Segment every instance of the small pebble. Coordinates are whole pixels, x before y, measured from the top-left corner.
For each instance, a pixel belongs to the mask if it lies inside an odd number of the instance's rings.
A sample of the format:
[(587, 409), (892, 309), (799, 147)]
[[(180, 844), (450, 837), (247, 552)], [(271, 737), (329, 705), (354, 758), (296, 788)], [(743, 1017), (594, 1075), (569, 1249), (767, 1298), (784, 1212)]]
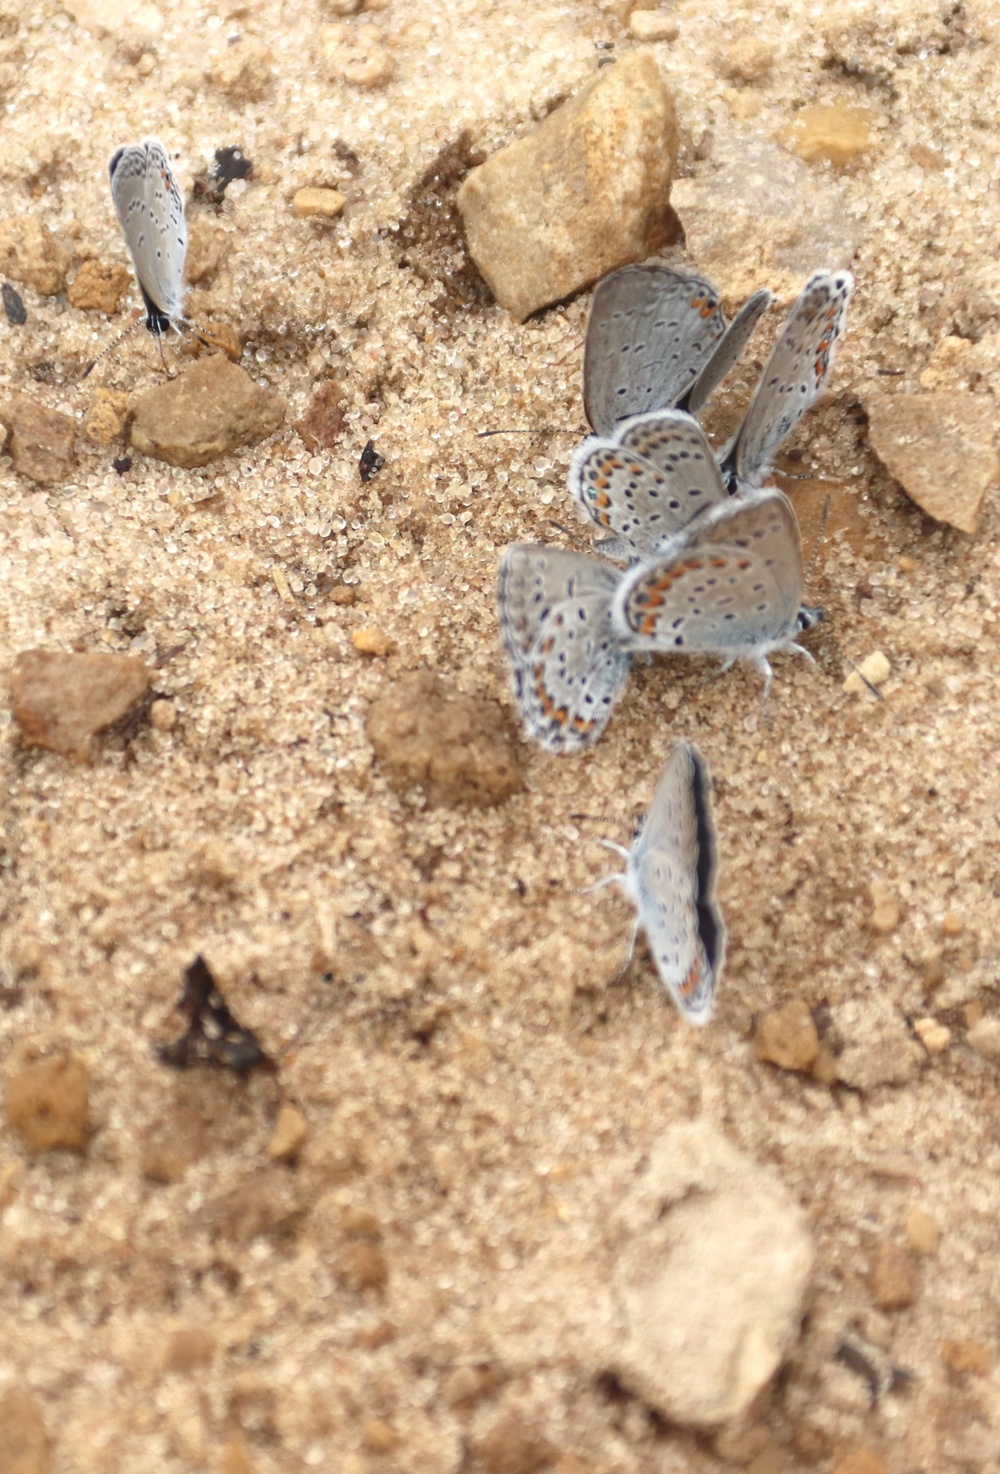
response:
[(791, 999), (780, 1008), (764, 1014), (759, 1022), (755, 1038), (755, 1054), (758, 1059), (772, 1063), (785, 1070), (805, 1072), (811, 1069), (819, 1054), (819, 1039), (810, 1009), (803, 999)]
[(100, 388), (95, 391), (93, 401), (87, 413), (84, 425), (84, 434), (94, 444), (105, 445), (120, 437), (125, 430), (130, 410), (129, 394)]
[(916, 1300), (920, 1287), (920, 1275), (915, 1261), (905, 1249), (893, 1243), (884, 1242), (877, 1247), (870, 1273), (870, 1282), (875, 1305), (882, 1310), (894, 1310), (908, 1307)]
[(382, 33), (377, 26), (365, 25), (354, 28), (344, 24), (334, 24), (323, 27), (319, 33), (323, 64), (327, 77), (332, 81), (343, 80), (361, 88), (372, 89), (386, 86), (394, 75), (394, 62), (391, 54), (383, 43)]
[(513, 1409), (499, 1413), (473, 1447), (474, 1456), (486, 1474), (535, 1474), (557, 1462), (558, 1452), (534, 1422), (525, 1417), (520, 1411)]
[(66, 293), (71, 305), (79, 310), (103, 312), (110, 315), (116, 312), (122, 299), (129, 290), (132, 280), (132, 273), (123, 265), (91, 259), (84, 262)]
[(292, 201), (292, 209), (294, 217), (300, 219), (315, 217), (334, 218), (342, 212), (346, 203), (346, 198), (339, 190), (328, 188), (309, 187), (298, 190)]
[(389, 1424), (380, 1419), (369, 1419), (364, 1422), (362, 1433), (362, 1440), (366, 1448), (375, 1453), (386, 1453), (395, 1447), (399, 1441), (398, 1435)]
[(631, 12), (628, 23), (630, 32), (636, 40), (644, 43), (671, 42), (678, 38), (680, 31), (679, 23), (674, 15), (660, 10), (644, 9), (636, 9)]
[(172, 730), (176, 723), (176, 710), (172, 701), (163, 698), (153, 701), (149, 709), (149, 722), (157, 730), (165, 732)]
[(968, 534), (975, 533), (986, 492), (1000, 480), (1000, 457), (997, 453), (995, 415), (987, 396), (947, 389), (928, 393), (904, 394), (881, 392), (867, 396), (865, 406), (869, 420), (869, 443), (881, 462), (909, 496), (929, 516)]
[(273, 56), (268, 49), (256, 41), (244, 38), (227, 47), (213, 62), (211, 72), (213, 82), (223, 93), (236, 99), (257, 100), (261, 99), (269, 87), (273, 78)]
[(951, 1030), (932, 1017), (923, 1017), (915, 1021), (913, 1027), (930, 1055), (940, 1054), (948, 1048), (952, 1037)]
[(967, 1041), (971, 1048), (983, 1058), (996, 1063), (1000, 1062), (1000, 1018), (988, 1015), (981, 1018), (970, 1027), (967, 1034)]
[(990, 1357), (987, 1348), (979, 1342), (964, 1340), (942, 1340), (941, 1345), (941, 1356), (945, 1364), (951, 1371), (961, 1374), (971, 1374), (979, 1376), (987, 1376), (990, 1369)]
[(284, 421), (285, 403), (277, 394), (258, 385), (242, 368), (218, 353), (194, 362), (169, 382), (150, 388), (137, 400), (131, 430), (131, 444), (139, 451), (171, 465), (190, 468), (205, 465), (232, 450), (273, 433)]
[(23, 1066), (7, 1080), (5, 1094), (5, 1108), (8, 1125), (20, 1136), (26, 1149), (33, 1154), (60, 1148), (82, 1152), (86, 1149), (89, 1121), (89, 1069), (79, 1057), (60, 1054), (37, 1060)]
[(801, 130), (794, 149), (809, 165), (827, 162), (838, 168), (846, 167), (869, 148), (871, 140), (871, 116), (868, 110), (842, 105), (828, 106), (819, 105), (803, 109), (798, 120)]
[(923, 1257), (935, 1254), (939, 1247), (941, 1231), (937, 1223), (929, 1214), (916, 1206), (908, 1211), (905, 1227), (908, 1244), (913, 1253)]
[(216, 1340), (212, 1332), (203, 1326), (189, 1325), (177, 1328), (170, 1334), (164, 1356), (164, 1370), (174, 1372), (189, 1373), (207, 1365), (215, 1354)]
[(944, 935), (951, 937), (960, 935), (964, 929), (964, 923), (961, 917), (957, 914), (953, 912), (949, 912), (942, 918), (941, 925), (941, 929)]
[(26, 1386), (15, 1383), (5, 1386), (0, 1395), (0, 1465), (6, 1474), (51, 1474), (53, 1445), (47, 1430), (41, 1401)]
[(352, 643), (357, 651), (362, 654), (374, 657), (383, 657), (389, 655), (396, 647), (395, 642), (381, 631), (375, 628), (364, 627), (352, 632)]
[(381, 1247), (367, 1240), (353, 1240), (343, 1245), (336, 1257), (335, 1272), (345, 1285), (356, 1290), (382, 1290), (387, 1283), (389, 1275), (388, 1264)]
[(838, 1462), (831, 1474), (889, 1474), (887, 1467), (883, 1461), (871, 1450), (866, 1447), (860, 1447), (844, 1455)]
[(0, 224), (0, 274), (19, 284), (29, 286), (43, 296), (54, 296), (64, 289), (71, 257), (70, 251), (58, 242), (45, 225), (31, 214), (19, 212)]
[(331, 449), (336, 445), (344, 426), (347, 398), (343, 385), (337, 380), (325, 380), (317, 388), (307, 410), (295, 427), (308, 449)]
[(774, 63), (773, 49), (763, 40), (753, 37), (745, 37), (731, 44), (724, 56), (723, 73), (731, 79), (752, 83), (760, 81), (768, 74)]
[(868, 655), (856, 671), (851, 671), (843, 683), (843, 689), (847, 692), (858, 693), (866, 690), (865, 680), (877, 687), (885, 683), (891, 672), (890, 663), (882, 651), (875, 651)]
[(0, 289), (5, 314), (9, 323), (13, 326), (25, 325), (27, 319), (27, 313), (21, 296), (10, 283), (4, 282)]
[(307, 1138), (308, 1132), (308, 1124), (302, 1112), (292, 1104), (286, 1103), (281, 1108), (267, 1150), (270, 1157), (274, 1160), (291, 1162), (298, 1158)]
[(469, 1407), (494, 1388), (496, 1380), (495, 1375), (489, 1367), (465, 1365), (455, 1368), (446, 1379), (442, 1388), (442, 1396), (445, 1403), (449, 1408)]
[(189, 1107), (177, 1107), (154, 1120), (143, 1132), (140, 1159), (142, 1174), (151, 1181), (168, 1184), (180, 1182), (189, 1170), (207, 1151), (207, 1134), (205, 1121), (199, 1112)]
[(898, 926), (901, 915), (899, 902), (889, 888), (883, 881), (876, 879), (871, 882), (869, 889), (873, 908), (869, 920), (871, 928), (880, 933), (889, 934)]

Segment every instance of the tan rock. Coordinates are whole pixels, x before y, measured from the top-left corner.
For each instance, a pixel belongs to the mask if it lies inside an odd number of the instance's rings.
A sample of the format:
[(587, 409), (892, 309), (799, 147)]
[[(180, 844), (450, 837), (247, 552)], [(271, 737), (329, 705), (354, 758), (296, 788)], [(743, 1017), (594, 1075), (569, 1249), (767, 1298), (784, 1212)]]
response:
[(492, 1391), (496, 1384), (496, 1375), (488, 1365), (464, 1365), (455, 1368), (447, 1377), (442, 1387), (442, 1399), (449, 1408), (467, 1408)]
[(20, 653), (15, 660), (12, 681), (13, 711), (25, 746), (40, 746), (84, 762), (89, 755), (92, 736), (123, 717), (148, 690), (150, 675), (144, 663), (136, 657), (105, 654), (78, 654), (33, 650)]
[(845, 1044), (837, 1060), (838, 1079), (863, 1093), (885, 1086), (899, 1086), (914, 1079), (926, 1062), (926, 1053), (913, 1038), (897, 1007), (888, 998), (875, 994), (871, 996), (852, 999), (831, 1009), (835, 1028)]
[(755, 1054), (758, 1059), (773, 1063), (784, 1070), (809, 1071), (819, 1055), (819, 1039), (810, 1009), (803, 999), (792, 999), (779, 1008), (763, 1015), (758, 1025), (755, 1040)]
[(8, 277), (14, 282), (31, 287), (42, 296), (52, 296), (64, 289), (71, 253), (59, 243), (44, 224), (30, 215), (16, 215), (0, 223), (0, 276)]
[(368, 627), (363, 627), (352, 632), (352, 644), (359, 653), (374, 657), (384, 657), (392, 653), (395, 648), (395, 642), (383, 632), (377, 629)]
[(889, 1474), (889, 1470), (883, 1461), (871, 1450), (865, 1447), (861, 1447), (851, 1451), (840, 1458), (834, 1469), (832, 1474)]
[(950, 1371), (960, 1374), (972, 1374), (978, 1376), (987, 1376), (990, 1369), (990, 1355), (988, 1349), (980, 1342), (965, 1340), (942, 1340), (941, 1345), (941, 1358)]
[(351, 1240), (344, 1244), (337, 1253), (334, 1271), (341, 1283), (354, 1290), (383, 1290), (388, 1281), (389, 1269), (385, 1254), (379, 1246), (369, 1240)]
[(471, 255), (502, 306), (521, 319), (587, 285), (621, 265), (647, 257), (672, 237), (670, 191), (677, 146), (673, 100), (650, 52), (638, 50), (602, 72), (596, 81), (548, 116), (533, 133), (497, 153), (468, 175), (457, 196)]
[(217, 56), (213, 62), (211, 72), (213, 83), (225, 94), (239, 100), (260, 100), (268, 90), (273, 79), (273, 55), (263, 44), (251, 39), (242, 38)]
[(774, 52), (770, 45), (758, 37), (744, 37), (731, 44), (724, 55), (722, 73), (731, 79), (750, 83), (760, 82), (769, 72), (774, 65)]
[(870, 882), (869, 888), (872, 906), (869, 922), (872, 929), (883, 934), (891, 933), (899, 924), (901, 917), (901, 909), (898, 899), (884, 881), (876, 878)]
[(524, 785), (508, 725), (498, 704), (463, 696), (430, 671), (419, 670), (401, 677), (370, 708), (365, 729), (378, 765), (394, 789), (403, 796), (421, 788), (431, 805), (488, 807), (502, 802)]
[(473, 1442), (473, 1451), (477, 1462), (486, 1474), (534, 1474), (555, 1464), (558, 1452), (534, 1421), (524, 1415), (519, 1409), (513, 1408), (500, 1412), (479, 1438)]
[(173, 465), (191, 467), (204, 465), (233, 449), (272, 433), (284, 420), (285, 402), (271, 391), (259, 387), (241, 367), (216, 354), (198, 361), (170, 382), (152, 388), (137, 400), (131, 431), (131, 444), (139, 451)]
[(928, 1054), (935, 1055), (944, 1052), (950, 1044), (952, 1036), (951, 1031), (948, 1027), (932, 1017), (928, 1016), (917, 1019), (914, 1023), (914, 1030), (927, 1050)]
[(128, 291), (132, 281), (132, 274), (124, 265), (102, 262), (92, 258), (82, 264), (67, 292), (68, 299), (71, 305), (80, 310), (100, 311), (110, 315), (117, 311), (122, 298)]
[(84, 423), (84, 434), (94, 444), (105, 445), (120, 437), (124, 433), (130, 411), (129, 394), (100, 388), (95, 393)]
[(199, 1325), (184, 1325), (172, 1331), (167, 1342), (164, 1358), (164, 1370), (173, 1372), (190, 1373), (210, 1364), (216, 1350), (216, 1338), (207, 1327)]
[(294, 1161), (300, 1154), (308, 1135), (308, 1124), (302, 1112), (292, 1104), (286, 1103), (281, 1107), (267, 1150), (270, 1158), (280, 1161)]
[(916, 1262), (904, 1248), (889, 1242), (884, 1242), (877, 1247), (870, 1273), (870, 1283), (875, 1304), (881, 1310), (894, 1310), (910, 1306), (916, 1300), (920, 1287), (920, 1274)]
[(1000, 481), (1000, 459), (997, 452), (998, 428), (993, 400), (984, 396), (938, 392), (911, 395), (878, 393), (869, 396), (866, 403), (871, 448), (913, 501), (932, 517), (967, 533), (975, 533), (985, 494)]
[(342, 212), (346, 203), (346, 197), (336, 189), (308, 187), (297, 191), (292, 201), (292, 212), (295, 217), (300, 219), (316, 217), (333, 218)]
[(871, 115), (868, 110), (841, 104), (831, 106), (817, 105), (802, 110), (797, 119), (798, 136), (795, 146), (796, 152), (808, 165), (827, 162), (838, 168), (845, 167), (867, 151), (871, 143)]
[(5, 1092), (5, 1107), (8, 1124), (20, 1136), (28, 1152), (39, 1153), (58, 1148), (64, 1148), (82, 1152), (86, 1149), (89, 1121), (88, 1090), (89, 1072), (84, 1062), (77, 1057), (59, 1054), (37, 1060), (23, 1066), (7, 1080)]
[(25, 1386), (14, 1383), (0, 1393), (0, 1466), (5, 1474), (49, 1474), (52, 1467), (52, 1443), (47, 1431), (42, 1407), (37, 1397)]
[(74, 451), (75, 423), (69, 416), (42, 406), (23, 394), (16, 394), (0, 408), (0, 422), (6, 430), (8, 439), (7, 449), (16, 472), (41, 485), (57, 485), (70, 478), (75, 462)]
[(1000, 1018), (987, 1015), (980, 1018), (968, 1028), (967, 1039), (970, 1047), (983, 1058), (995, 1062), (1000, 1062)]
[(919, 1208), (913, 1206), (907, 1214), (905, 1227), (908, 1244), (913, 1253), (922, 1256), (929, 1256), (935, 1254), (939, 1247), (941, 1231), (936, 1221), (928, 1214)]
[(602, 1358), (624, 1384), (673, 1423), (710, 1429), (741, 1420), (776, 1372), (797, 1339), (814, 1253), (803, 1215), (771, 1169), (746, 1157), (704, 1121), (693, 1121), (671, 1127), (651, 1150), (649, 1167), (623, 1201), (612, 1226), (615, 1234), (613, 1284), (618, 1303), (616, 1343), (603, 1348)]
[(634, 9), (630, 14), (628, 23), (630, 32), (636, 41), (643, 43), (670, 42), (676, 40), (681, 32), (677, 17), (665, 11), (653, 9)]
[(362, 1427), (362, 1441), (365, 1447), (372, 1452), (379, 1454), (386, 1453), (392, 1450), (400, 1441), (399, 1436), (390, 1424), (381, 1419), (366, 1419)]
[(865, 683), (878, 687), (884, 684), (891, 673), (890, 663), (884, 652), (874, 651), (863, 660), (857, 670), (852, 670), (843, 683), (843, 690), (853, 693), (862, 692), (868, 688)]

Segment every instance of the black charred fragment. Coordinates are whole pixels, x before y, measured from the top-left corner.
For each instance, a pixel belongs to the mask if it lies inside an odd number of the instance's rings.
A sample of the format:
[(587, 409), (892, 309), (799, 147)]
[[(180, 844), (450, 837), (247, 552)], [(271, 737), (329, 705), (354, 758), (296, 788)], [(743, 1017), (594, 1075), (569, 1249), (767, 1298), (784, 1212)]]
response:
[(12, 325), (20, 326), (25, 324), (27, 320), (27, 312), (21, 297), (11, 283), (4, 282), (0, 288), (4, 310), (8, 321)]
[(384, 458), (375, 450), (373, 442), (369, 440), (362, 451), (359, 462), (359, 471), (362, 482), (368, 482), (372, 480), (384, 464)]
[(245, 1074), (255, 1067), (275, 1069), (275, 1064), (262, 1048), (253, 1032), (240, 1024), (231, 1013), (205, 961), (200, 953), (185, 971), (184, 986), (176, 1008), (189, 1020), (186, 1032), (172, 1043), (158, 1048), (157, 1055), (161, 1062), (176, 1068), (185, 1069), (196, 1063), (211, 1063)]
[(855, 1329), (848, 1329), (843, 1334), (834, 1353), (835, 1360), (839, 1361), (864, 1380), (869, 1390), (870, 1404), (874, 1408), (881, 1398), (888, 1394), (893, 1388), (906, 1385), (913, 1380), (911, 1373), (894, 1366), (882, 1350), (868, 1341)]
[(250, 177), (252, 173), (252, 161), (245, 156), (238, 145), (221, 147), (215, 151), (214, 161), (205, 173), (194, 177), (193, 196), (217, 205), (221, 204), (227, 187), (233, 181)]

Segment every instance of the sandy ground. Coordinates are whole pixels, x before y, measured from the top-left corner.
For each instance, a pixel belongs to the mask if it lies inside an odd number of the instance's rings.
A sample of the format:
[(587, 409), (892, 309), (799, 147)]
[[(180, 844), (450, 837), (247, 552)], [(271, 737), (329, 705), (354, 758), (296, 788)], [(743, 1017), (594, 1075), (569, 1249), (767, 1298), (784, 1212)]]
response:
[[(632, 42), (612, 5), (396, 0), (371, 17), (394, 52), (396, 78), (379, 91), (325, 81), (315, 58), (322, 6), (163, 4), (163, 33), (137, 48), (88, 32), (52, 1), (4, 5), (3, 211), (33, 212), (79, 253), (124, 262), (105, 175), (112, 148), (154, 132), (173, 150), (185, 189), (218, 147), (239, 142), (257, 169), (212, 218), (226, 249), (209, 301), (245, 333), (248, 369), (291, 403), (286, 431), (198, 472), (138, 458), (123, 477), (81, 436), (74, 482), (42, 491), (2, 461), (2, 662), (33, 646), (142, 653), (178, 720), (99, 740), (90, 767), (21, 748), (9, 716), (0, 716), (4, 770), (0, 1039), (8, 1075), (32, 1051), (69, 1048), (89, 1065), (93, 1131), (88, 1153), (25, 1157), (12, 1135), (0, 1136), (0, 1384), (31, 1388), (50, 1431), (52, 1471), (456, 1470), (467, 1460), (503, 1416), (539, 1432), (563, 1471), (722, 1470), (726, 1449), (668, 1427), (581, 1361), (560, 1328), (585, 1315), (600, 1224), (667, 1123), (702, 1116), (779, 1175), (810, 1216), (819, 1258), (803, 1339), (756, 1418), (758, 1469), (831, 1468), (849, 1447), (867, 1446), (893, 1474), (1000, 1467), (997, 1375), (955, 1372), (941, 1343), (972, 1342), (997, 1361), (999, 1161), (996, 1068), (967, 1046), (968, 1025), (997, 1010), (997, 663), (1000, 500), (990, 497), (974, 538), (932, 524), (883, 473), (864, 442), (864, 394), (893, 383), (912, 391), (941, 337), (1000, 330), (997, 6), (887, 3), (800, 7), (677, 5), (679, 39), (653, 49), (678, 103), (681, 175), (708, 183), (718, 140), (781, 140), (806, 102), (870, 108), (874, 143), (839, 184), (862, 225), (849, 330), (830, 388), (791, 445), (840, 510), (812, 577), (839, 646), (857, 660), (881, 648), (893, 667), (883, 703), (843, 692), (844, 662), (817, 637), (819, 669), (779, 656), (767, 726), (754, 673), (658, 663), (639, 671), (600, 745), (576, 760), (524, 749), (526, 788), (495, 811), (428, 810), (388, 789), (364, 735), (365, 709), (399, 673), (425, 663), (473, 697), (511, 704), (495, 615), (494, 570), (505, 543), (556, 537), (568, 454), (584, 426), (578, 380), (587, 295), (518, 326), (474, 286), (449, 209), (418, 183), (465, 130), (486, 154), (522, 133)], [(677, 735), (696, 740), (713, 769), (730, 951), (717, 1020), (702, 1034), (679, 1024), (645, 956), (615, 982), (631, 919), (615, 890), (577, 894), (611, 864), (595, 837), (626, 839)], [(952, 1038), (901, 1086), (831, 1087), (754, 1061), (754, 1017), (796, 995), (813, 1006), (837, 1048), (863, 1043), (879, 1014), (944, 1022)], [(82, 418), (94, 389), (78, 373), (119, 325), (24, 289), (28, 324), (0, 332), (0, 382)], [(278, 1076), (168, 1071), (153, 1050), (180, 1030), (173, 1007), (185, 965), (202, 950), (237, 1014), (281, 1061)], [(879, 1244), (901, 1245), (915, 1207), (941, 1230), (908, 1309), (876, 1310), (868, 1275)], [(206, 1150), (179, 1182), (154, 1183), (141, 1170), (151, 1131), (181, 1107), (201, 1113)], [(271, 48), (275, 79), (259, 101), (229, 97), (202, 74), (237, 33)], [(914, 1379), (871, 1406), (859, 1377), (831, 1360), (838, 1334), (852, 1323)], [(310, 453), (292, 428), (320, 377), (345, 376), (350, 414), (338, 449)], [(766, 38), (777, 60), (748, 110), (718, 59), (742, 35)], [(375, 1286), (358, 1290), (336, 1268), (359, 1209), (378, 1219)], [(163, 371), (144, 332), (102, 366), (102, 385), (139, 393)], [(270, 1165), (266, 1149), (281, 1100), (295, 1101), (309, 1125), (298, 1167)], [(291, 219), (290, 195), (303, 184), (337, 184), (350, 204), (332, 226)], [(720, 395), (713, 426), (736, 419), (778, 319)], [(359, 656), (350, 633), (363, 625), (396, 641), (385, 659)], [(476, 439), (476, 431), (507, 424), (564, 428), (564, 436)], [(895, 927), (872, 930), (874, 881), (900, 909)], [(356, 459), (371, 436), (387, 464), (366, 487)], [(355, 605), (331, 602), (331, 584), (355, 586)], [(913, 146), (934, 150), (942, 167), (915, 163)]]

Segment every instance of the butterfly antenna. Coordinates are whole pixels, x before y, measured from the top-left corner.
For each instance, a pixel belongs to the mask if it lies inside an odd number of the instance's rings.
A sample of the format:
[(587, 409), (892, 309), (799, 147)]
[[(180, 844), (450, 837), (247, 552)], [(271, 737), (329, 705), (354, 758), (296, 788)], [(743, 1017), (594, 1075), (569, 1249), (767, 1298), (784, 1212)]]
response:
[(109, 343), (87, 367), (82, 374), (81, 379), (86, 379), (101, 360), (121, 344), (121, 342), (146, 320), (142, 316), (138, 316)]

